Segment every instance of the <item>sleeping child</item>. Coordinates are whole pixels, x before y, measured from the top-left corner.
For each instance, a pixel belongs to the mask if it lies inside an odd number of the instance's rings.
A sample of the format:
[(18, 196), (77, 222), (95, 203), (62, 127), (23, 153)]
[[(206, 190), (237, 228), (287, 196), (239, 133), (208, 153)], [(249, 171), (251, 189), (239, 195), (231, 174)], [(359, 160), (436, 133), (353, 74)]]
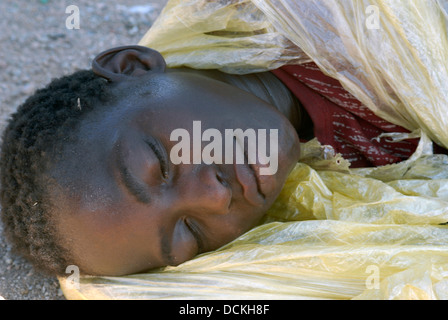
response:
[[(168, 68), (160, 52), (141, 46), (127, 46), (111, 49), (99, 54), (92, 63), (92, 70), (84, 70), (52, 81), (46, 88), (39, 90), (17, 109), (4, 133), (1, 157), (1, 194), (2, 216), (5, 232), (15, 249), (30, 260), (40, 271), (63, 276), (68, 265), (77, 265), (84, 275), (123, 275), (141, 272), (164, 266), (178, 265), (202, 253), (218, 249), (257, 225), (278, 195), (300, 155), (300, 141), (316, 138), (332, 146), (356, 167), (378, 166), (404, 160), (415, 151), (416, 141), (388, 142), (371, 140), (384, 132), (403, 132), (407, 131), (377, 117), (340, 86), (337, 81), (323, 74), (313, 63), (283, 67), (274, 71), (242, 75), (233, 75), (214, 70), (198, 70), (187, 68)], [(260, 133), (258, 148), (263, 137), (270, 142), (263, 146), (272, 161), (275, 156), (278, 167), (269, 174), (262, 174), (271, 164), (247, 145), (249, 140), (230, 138), (231, 144), (213, 144), (213, 150), (204, 150), (220, 137), (228, 138), (228, 130)], [(215, 154), (232, 152), (239, 141), (243, 141), (243, 161), (237, 161), (235, 152), (228, 161), (219, 161)], [(215, 160), (188, 161), (195, 152), (195, 148)], [(191, 138), (198, 134), (202, 140), (196, 143), (186, 143), (177, 132), (182, 132)]]

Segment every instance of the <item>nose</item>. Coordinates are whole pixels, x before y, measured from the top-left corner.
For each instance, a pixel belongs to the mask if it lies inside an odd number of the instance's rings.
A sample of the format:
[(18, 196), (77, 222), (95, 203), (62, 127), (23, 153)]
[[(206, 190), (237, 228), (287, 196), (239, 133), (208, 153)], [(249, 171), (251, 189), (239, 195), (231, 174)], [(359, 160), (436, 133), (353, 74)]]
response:
[(214, 165), (196, 165), (193, 169), (186, 173), (179, 179), (177, 191), (178, 204), (184, 208), (196, 212), (205, 212), (213, 214), (228, 214), (232, 199), (232, 191), (230, 186), (225, 180), (218, 166)]

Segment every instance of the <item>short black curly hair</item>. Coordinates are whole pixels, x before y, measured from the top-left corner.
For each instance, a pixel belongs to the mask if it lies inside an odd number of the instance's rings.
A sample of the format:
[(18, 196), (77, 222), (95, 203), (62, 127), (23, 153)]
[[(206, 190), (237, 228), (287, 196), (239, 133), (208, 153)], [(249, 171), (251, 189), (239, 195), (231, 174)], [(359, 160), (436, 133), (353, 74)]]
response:
[(85, 115), (108, 100), (108, 82), (89, 70), (81, 70), (53, 81), (43, 89), (37, 91), (23, 103), (11, 117), (3, 134), (0, 164), (0, 201), (5, 235), (15, 251), (26, 258), (40, 271), (46, 274), (63, 276), (68, 265), (72, 264), (69, 251), (63, 246), (52, 218), (52, 205), (49, 200), (50, 181), (47, 176), (47, 170), (55, 160), (63, 145), (73, 140), (76, 129)]

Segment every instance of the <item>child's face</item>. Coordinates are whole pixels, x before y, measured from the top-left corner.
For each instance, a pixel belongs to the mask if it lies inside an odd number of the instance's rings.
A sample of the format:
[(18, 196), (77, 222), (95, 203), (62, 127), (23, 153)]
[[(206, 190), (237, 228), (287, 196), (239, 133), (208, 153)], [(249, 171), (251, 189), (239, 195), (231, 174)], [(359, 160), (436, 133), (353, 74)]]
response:
[[(110, 111), (94, 114), (81, 125), (80, 142), (66, 150), (67, 159), (59, 164), (53, 173), (61, 184), (61, 193), (55, 194), (60, 209), (59, 222), (60, 231), (72, 251), (81, 269), (90, 274), (117, 275), (135, 273), (158, 267), (179, 264), (192, 258), (199, 253), (213, 250), (233, 240), (256, 225), (278, 195), (290, 171), (297, 161), (299, 154), (299, 142), (295, 130), (286, 118), (271, 106), (252, 95), (224, 83), (201, 76), (178, 71), (149, 75), (117, 84), (114, 91), (120, 98), (111, 105)], [(224, 147), (224, 129), (268, 129), (278, 129), (278, 171), (273, 175), (259, 175), (259, 168), (264, 166), (258, 163), (251, 168), (247, 164), (174, 164), (169, 153), (180, 141), (170, 141), (172, 131), (185, 128), (193, 141), (193, 121), (201, 121), (202, 132), (212, 127), (222, 133)], [(192, 158), (194, 153), (192, 140), (190, 147)], [(203, 141), (202, 148), (211, 142)]]

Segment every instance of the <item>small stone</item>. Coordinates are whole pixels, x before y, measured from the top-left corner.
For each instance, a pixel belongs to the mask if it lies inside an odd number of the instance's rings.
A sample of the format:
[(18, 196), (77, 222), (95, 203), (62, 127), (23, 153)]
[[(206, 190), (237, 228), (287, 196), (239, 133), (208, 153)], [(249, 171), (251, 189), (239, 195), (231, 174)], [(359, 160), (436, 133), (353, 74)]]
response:
[(30, 94), (34, 93), (35, 89), (35, 85), (31, 83), (30, 83), (26, 84), (26, 85), (22, 87), (22, 93), (26, 94), (27, 95), (32, 95)]

